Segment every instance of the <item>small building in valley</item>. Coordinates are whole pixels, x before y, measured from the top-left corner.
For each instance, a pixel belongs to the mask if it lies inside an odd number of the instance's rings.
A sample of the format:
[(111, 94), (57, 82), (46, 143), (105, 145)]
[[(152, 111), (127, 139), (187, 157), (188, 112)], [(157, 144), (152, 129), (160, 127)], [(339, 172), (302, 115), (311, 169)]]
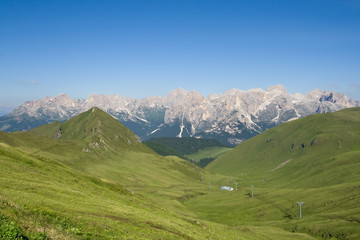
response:
[(221, 186), (220, 189), (222, 190), (233, 191), (234, 189), (232, 187), (226, 186)]

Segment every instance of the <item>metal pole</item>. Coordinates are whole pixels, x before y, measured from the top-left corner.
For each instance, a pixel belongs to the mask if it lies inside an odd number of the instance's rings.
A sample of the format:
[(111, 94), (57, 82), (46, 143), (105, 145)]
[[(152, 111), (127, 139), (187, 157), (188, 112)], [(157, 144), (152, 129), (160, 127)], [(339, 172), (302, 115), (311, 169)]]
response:
[(251, 185), (252, 191), (252, 197), (254, 197), (253, 188), (254, 190), (254, 185)]
[(236, 192), (238, 190), (237, 185), (238, 187), (238, 183), (237, 182), (235, 183), (236, 187)]
[(302, 205), (305, 203), (303, 202), (297, 202), (297, 206), (298, 204), (300, 208), (300, 218), (302, 218)]

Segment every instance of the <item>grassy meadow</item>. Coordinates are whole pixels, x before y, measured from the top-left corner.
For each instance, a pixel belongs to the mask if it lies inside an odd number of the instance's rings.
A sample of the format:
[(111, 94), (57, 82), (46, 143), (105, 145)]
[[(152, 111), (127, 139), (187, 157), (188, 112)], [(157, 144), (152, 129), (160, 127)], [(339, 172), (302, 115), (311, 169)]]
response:
[[(160, 156), (138, 141), (137, 137), (108, 115), (95, 108), (64, 123), (55, 122), (28, 132), (0, 133), (0, 236), (5, 239), (255, 239), (360, 239), (359, 160), (359, 113), (358, 109), (346, 110), (336, 113), (311, 116), (270, 130), (243, 143), (234, 149), (223, 154), (205, 169), (175, 156)], [(234, 186), (238, 183), (238, 191), (220, 191), (220, 185)], [(299, 201), (303, 202), (303, 217), (299, 219)], [(255, 196), (251, 197), (251, 185), (255, 185), (254, 192)], [(201, 157), (211, 153), (198, 153)]]
[[(232, 176), (242, 189), (244, 194), (239, 194), (239, 200), (234, 208), (245, 222), (250, 222), (275, 225), (296, 232), (305, 232), (324, 239), (360, 239), (360, 200), (359, 196), (360, 182), (359, 170), (360, 166), (360, 108), (352, 108), (333, 113), (319, 114), (310, 116), (306, 118), (290, 122), (269, 130), (243, 143), (230, 152), (224, 154), (209, 165), (207, 169), (219, 173)], [(206, 215), (203, 198), (186, 203), (190, 206), (195, 206), (197, 201), (201, 202), (202, 207), (196, 207), (196, 211)], [(230, 216), (220, 221), (230, 224), (241, 221)], [(303, 207), (304, 217), (299, 219), (299, 208), (296, 203), (300, 201), (304, 203)], [(250, 185), (255, 185), (256, 197), (249, 199)], [(210, 216), (210, 220), (221, 219), (221, 216)], [(253, 201), (253, 207), (248, 206), (248, 201)]]

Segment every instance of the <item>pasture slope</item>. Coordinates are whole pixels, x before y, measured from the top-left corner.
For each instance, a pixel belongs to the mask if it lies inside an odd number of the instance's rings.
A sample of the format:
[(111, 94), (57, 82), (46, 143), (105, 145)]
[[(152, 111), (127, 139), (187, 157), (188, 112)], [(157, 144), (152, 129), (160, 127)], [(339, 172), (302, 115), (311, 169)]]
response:
[(207, 205), (206, 198), (231, 200), (235, 195), (221, 193), (217, 189), (223, 183), (232, 181), (231, 177), (208, 172), (182, 159), (175, 157), (165, 157), (158, 155), (140, 142), (136, 135), (127, 129), (117, 121), (96, 107), (63, 123), (57, 122), (43, 126), (28, 132), (0, 133), (0, 230), (1, 238), (8, 239), (255, 239), (315, 239), (305, 233), (293, 233), (280, 224), (263, 224), (263, 222), (241, 221), (231, 225), (227, 219), (228, 211), (219, 212), (219, 205), (210, 206), (214, 214), (219, 213), (222, 217), (214, 219), (199, 212), (199, 202), (188, 205), (192, 201), (201, 201)]
[[(231, 185), (238, 183), (239, 192), (227, 193), (227, 198), (221, 193), (215, 193), (210, 197), (200, 196), (189, 200), (184, 204), (190, 207), (203, 218), (231, 225), (245, 224), (267, 226), (278, 226), (289, 231), (307, 233), (320, 239), (360, 239), (360, 108), (352, 108), (333, 113), (318, 114), (286, 123), (271, 129), (238, 145), (235, 149), (222, 155), (206, 167), (207, 170), (232, 177)], [(299, 219), (299, 207), (296, 202), (304, 202), (302, 209), (303, 217)], [(254, 185), (255, 197), (251, 197), (251, 185)]]

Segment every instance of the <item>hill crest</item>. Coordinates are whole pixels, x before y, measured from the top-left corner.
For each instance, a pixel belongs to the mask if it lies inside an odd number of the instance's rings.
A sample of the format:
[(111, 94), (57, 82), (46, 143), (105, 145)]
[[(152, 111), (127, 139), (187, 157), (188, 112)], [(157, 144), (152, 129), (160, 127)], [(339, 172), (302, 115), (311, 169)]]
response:
[(207, 166), (207, 169), (222, 174), (234, 176), (244, 176), (244, 173), (248, 177), (262, 180), (263, 185), (274, 183), (282, 185), (289, 185), (293, 184), (305, 187), (311, 187), (340, 184), (344, 182), (351, 182), (360, 180), (360, 174), (355, 170), (359, 168), (359, 164), (357, 160), (360, 155), (360, 116), (360, 108), (349, 108), (337, 112), (312, 115), (305, 118), (283, 124), (273, 128), (246, 141), (239, 145), (231, 151), (222, 155)]
[(29, 131), (30, 133), (41, 136), (45, 136), (65, 140), (72, 140), (84, 142), (88, 144), (88, 148), (83, 149), (83, 151), (91, 151), (91, 149), (102, 149), (106, 151), (111, 149), (115, 150), (127, 148), (132, 149), (136, 149), (138, 151), (144, 151), (148, 152), (149, 150), (146, 146), (142, 144), (138, 136), (131, 131), (113, 117), (95, 106), (87, 111), (78, 115), (75, 117), (64, 122), (54, 122), (34, 129)]

